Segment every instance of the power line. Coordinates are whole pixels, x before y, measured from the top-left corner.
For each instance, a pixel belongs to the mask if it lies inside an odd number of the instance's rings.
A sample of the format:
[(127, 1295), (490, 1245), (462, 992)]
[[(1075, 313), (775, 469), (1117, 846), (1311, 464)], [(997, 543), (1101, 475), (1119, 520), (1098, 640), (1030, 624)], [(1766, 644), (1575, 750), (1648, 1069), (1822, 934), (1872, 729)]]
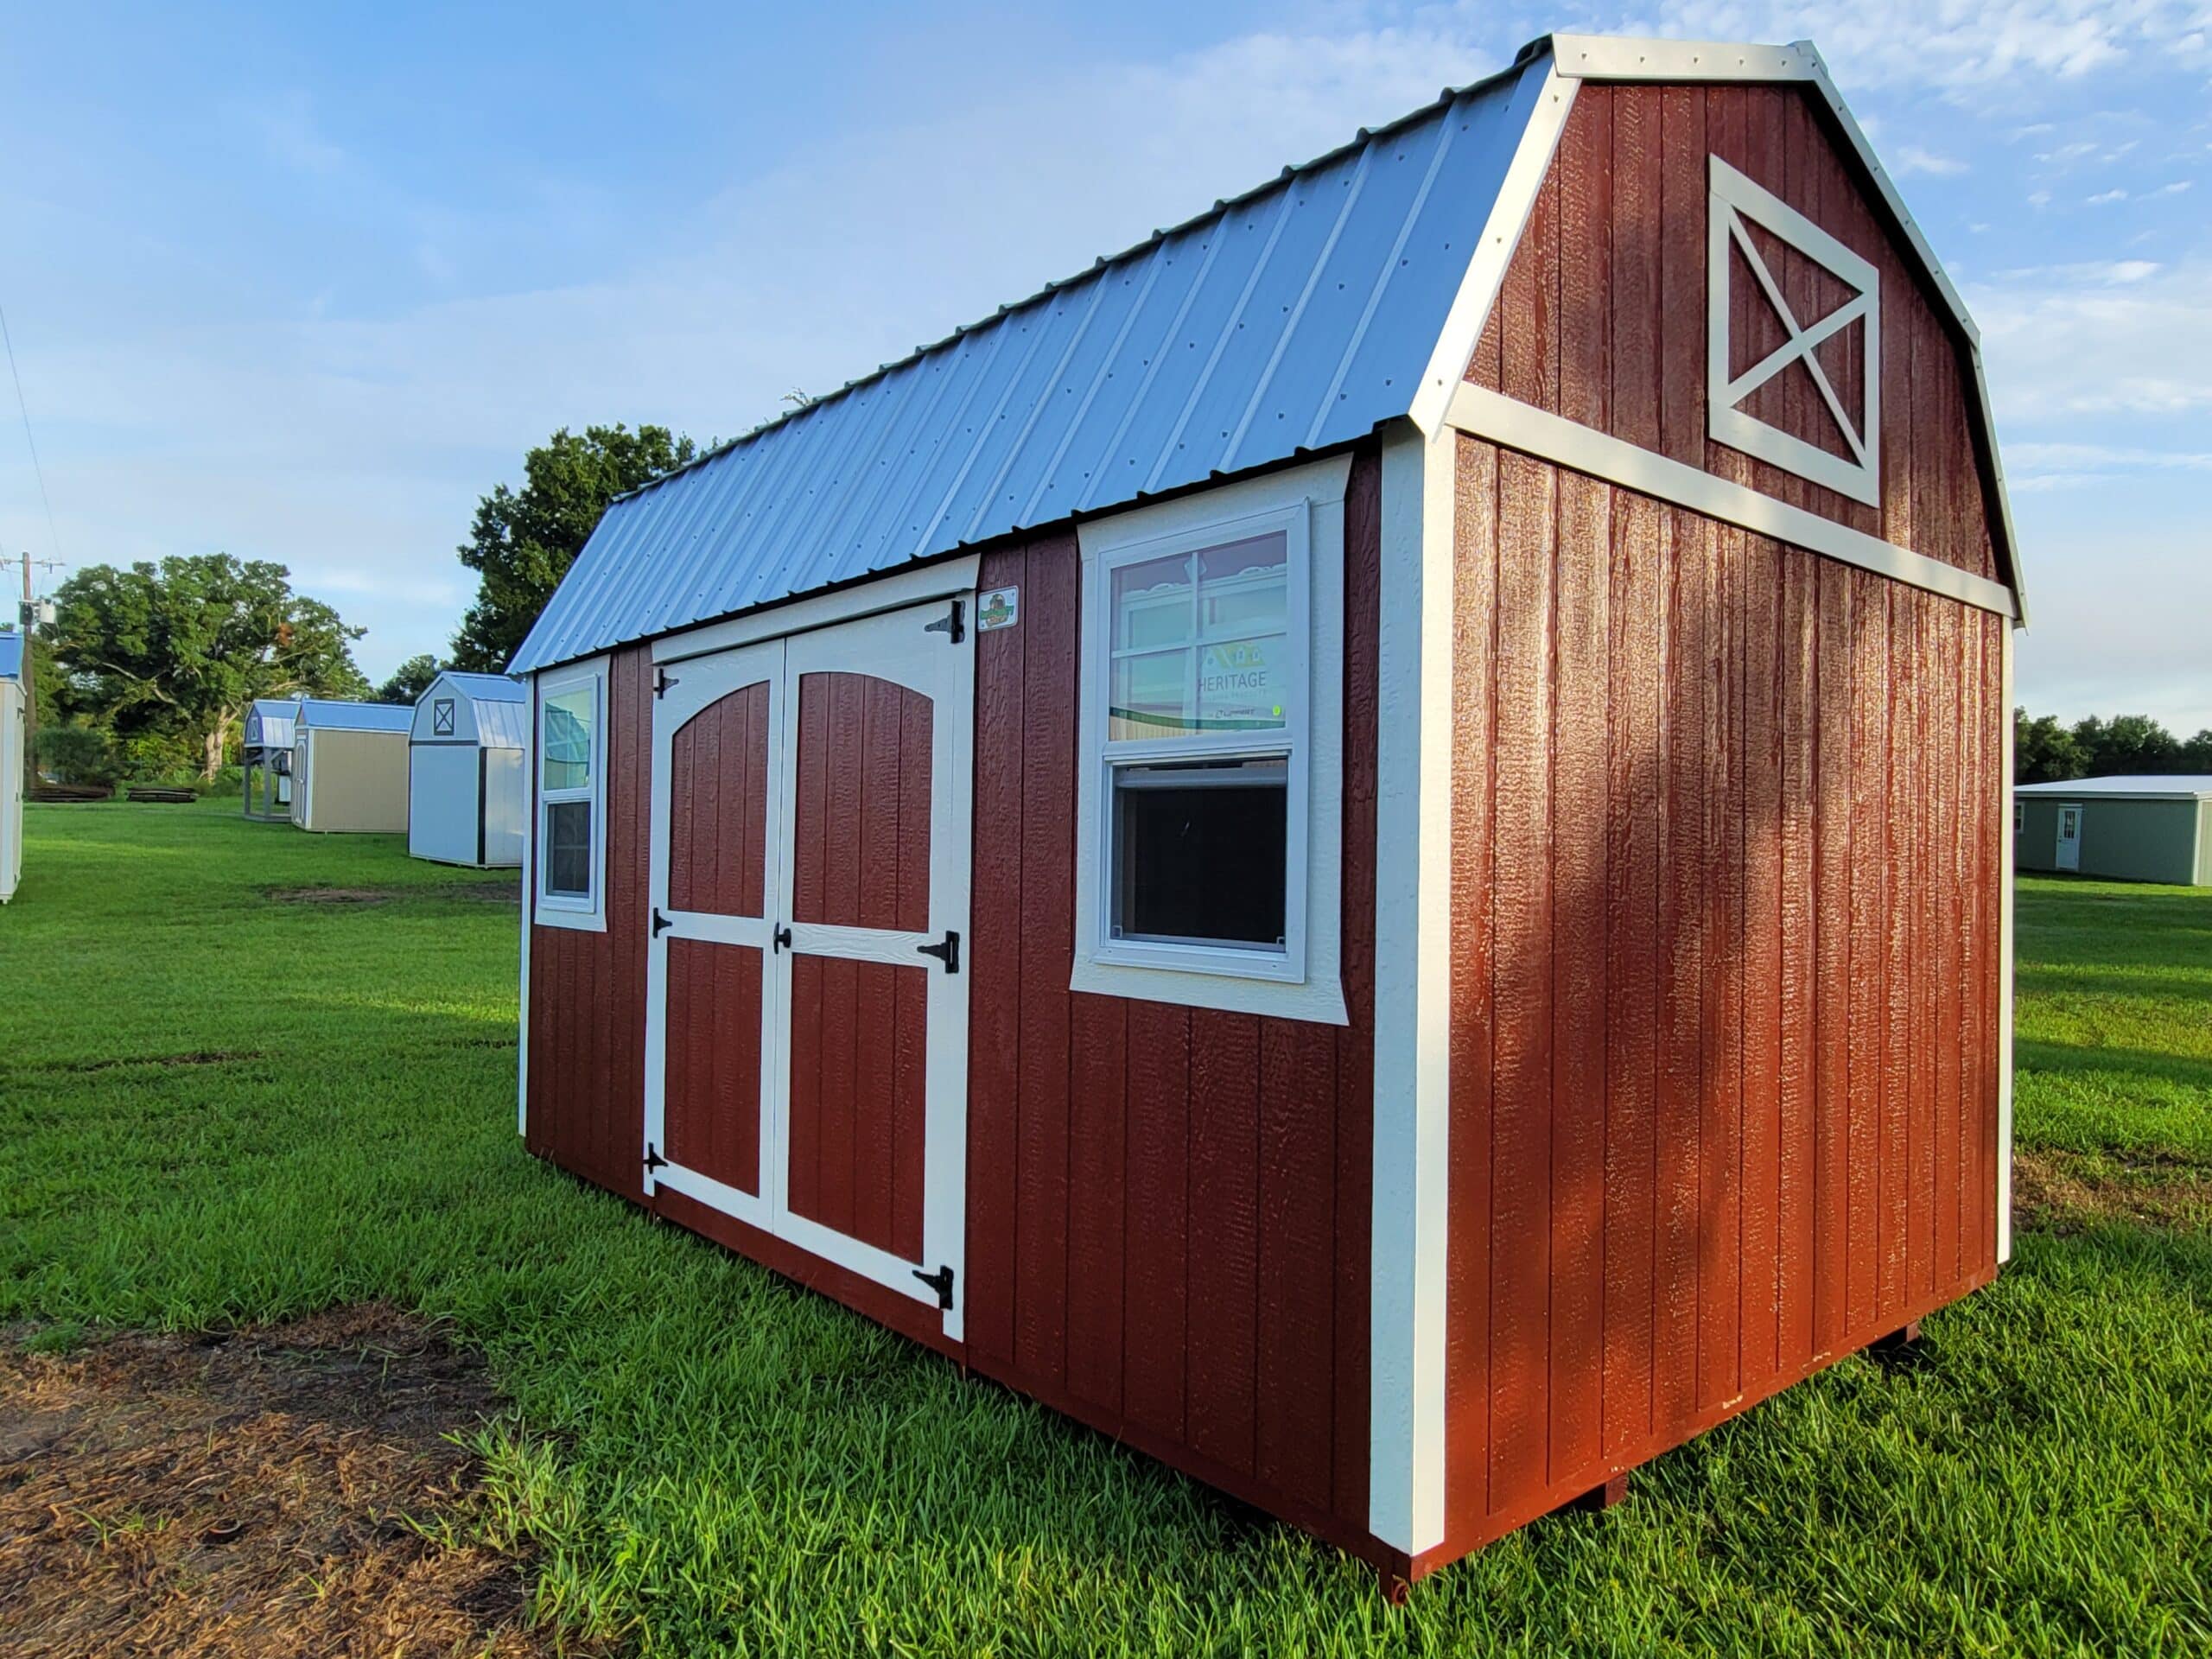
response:
[(4, 342), (34, 470), (49, 528), (49, 534), (55, 559), (60, 560), (61, 554), (57, 529), (34, 436), (28, 407), (6, 323), (3, 307), (0, 307), (0, 342)]

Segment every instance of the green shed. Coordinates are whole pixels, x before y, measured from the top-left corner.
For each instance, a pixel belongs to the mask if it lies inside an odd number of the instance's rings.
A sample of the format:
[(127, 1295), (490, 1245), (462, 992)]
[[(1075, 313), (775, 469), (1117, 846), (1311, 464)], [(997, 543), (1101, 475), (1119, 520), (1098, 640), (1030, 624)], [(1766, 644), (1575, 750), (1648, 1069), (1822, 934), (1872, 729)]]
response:
[(2212, 776), (2111, 776), (2021, 786), (2015, 791), (2014, 834), (2016, 868), (2031, 871), (2062, 871), (2109, 879), (2212, 887)]

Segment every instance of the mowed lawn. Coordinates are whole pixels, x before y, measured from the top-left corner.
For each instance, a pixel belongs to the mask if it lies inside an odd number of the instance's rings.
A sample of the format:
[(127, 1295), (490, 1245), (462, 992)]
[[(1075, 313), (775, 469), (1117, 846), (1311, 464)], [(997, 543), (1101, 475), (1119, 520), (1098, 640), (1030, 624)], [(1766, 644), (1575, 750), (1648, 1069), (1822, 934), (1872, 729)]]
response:
[[(494, 1498), (466, 1522), (535, 1552), (535, 1606), (545, 1618), (654, 1654), (2059, 1653), (2206, 1652), (2212, 1629), (2212, 893), (2047, 880), (2027, 883), (2019, 903), (2018, 1141), (2033, 1205), (1999, 1284), (1930, 1320), (1921, 1362), (1894, 1368), (1856, 1357), (1642, 1471), (1627, 1506), (1541, 1522), (1385, 1605), (1368, 1571), (1317, 1545), (525, 1156), (515, 1134), (516, 915), (503, 877), (411, 862), (396, 837), (323, 838), (240, 821), (229, 803), (192, 807), (30, 807), (26, 880), (0, 931), (0, 1323), (31, 1320), (53, 1345), (99, 1324), (215, 1328), (381, 1298), (442, 1319), (486, 1354), (512, 1409), (479, 1432)], [(371, 890), (382, 903), (298, 901), (300, 888)]]

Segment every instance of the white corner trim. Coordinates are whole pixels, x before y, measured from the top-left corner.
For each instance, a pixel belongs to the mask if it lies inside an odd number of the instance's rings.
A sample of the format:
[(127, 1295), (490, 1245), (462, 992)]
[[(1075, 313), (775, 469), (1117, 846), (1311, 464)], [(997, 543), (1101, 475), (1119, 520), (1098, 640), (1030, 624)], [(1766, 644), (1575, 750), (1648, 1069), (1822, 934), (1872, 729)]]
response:
[[(1075, 879), (1075, 942), (1070, 989), (1101, 995), (1342, 1026), (1350, 1022), (1341, 984), (1344, 639), (1343, 609), (1344, 503), (1351, 461), (1338, 455), (1304, 466), (1217, 486), (1084, 523), (1077, 528), (1083, 574)], [(1293, 547), (1303, 542), (1307, 577), (1305, 594), (1292, 594), (1293, 626), (1302, 618), (1306, 640), (1306, 704), (1289, 736), (1303, 771), (1291, 799), (1304, 810), (1292, 827), (1287, 856), (1291, 869), (1303, 871), (1303, 888), (1289, 908), (1295, 950), (1285, 963), (1236, 962), (1234, 953), (1108, 944), (1104, 932), (1105, 753), (1103, 693), (1108, 673), (1103, 571), (1118, 554), (1180, 542), (1192, 543), (1257, 522), (1291, 521)], [(1265, 734), (1254, 734), (1257, 744), (1224, 743), (1230, 751), (1265, 746)], [(1205, 971), (1210, 958), (1222, 963), (1224, 972)]]
[[(1708, 155), (1707, 382), (1708, 436), (1877, 509), (1883, 504), (1880, 486), (1881, 359), (1879, 271), (1876, 265), (1716, 155)], [(1743, 404), (1762, 386), (1794, 364), (1802, 364), (1852, 454), (1840, 457), (1750, 414)], [(1808, 323), (1801, 322), (1756, 244), (1743, 226), (1748, 219), (1848, 285), (1853, 294), (1843, 304)], [(1735, 264), (1732, 252), (1739, 252), (1768, 308), (1783, 328), (1784, 342), (1739, 374), (1732, 374), (1732, 296)], [(1815, 348), (1855, 322), (1861, 325), (1862, 386), (1859, 410), (1847, 410)]]
[(1465, 383), (1453, 394), (1449, 423), (1459, 430), (1941, 595), (2012, 619), (2017, 614), (2012, 594), (2005, 586), (1909, 550), (1483, 387)]
[(1410, 416), (1421, 432), (1433, 435), (1443, 428), (1453, 388), (1463, 381), (1486, 325), (1505, 273), (1549, 170), (1577, 90), (1576, 81), (1560, 76), (1555, 54), (1538, 88), (1535, 105), (1523, 129), (1411, 405)]
[(538, 703), (536, 675), (530, 677), (529, 715), (525, 723), (525, 746), (523, 751), (525, 823), (522, 845), (519, 942), (517, 1106), (518, 1135), (527, 1136), (531, 997), (530, 985), (532, 937), (534, 879), (533, 852), (535, 847), (537, 800), (534, 746)]
[(870, 576), (844, 588), (678, 631), (652, 642), (652, 661), (659, 664), (795, 634), (937, 599), (971, 594), (977, 582), (981, 555), (969, 554)]
[(2012, 735), (2013, 683), (2013, 629), (2003, 628), (2000, 645), (2001, 798), (2000, 912), (1999, 941), (1999, 995), (1996, 1054), (1998, 1066), (1995, 1261), (2002, 1266), (2012, 1255), (2012, 1217), (2015, 969), (2014, 959), (2014, 896), (2016, 884), (2014, 813), (2002, 805), (2018, 800), (2014, 791), (2015, 760)]
[(1451, 918), (1450, 914), (1455, 434), (1447, 428), (1433, 439), (1410, 427), (1386, 436), (1382, 460), (1370, 1314), (1370, 1533), (1387, 1546), (1416, 1555), (1444, 1539)]

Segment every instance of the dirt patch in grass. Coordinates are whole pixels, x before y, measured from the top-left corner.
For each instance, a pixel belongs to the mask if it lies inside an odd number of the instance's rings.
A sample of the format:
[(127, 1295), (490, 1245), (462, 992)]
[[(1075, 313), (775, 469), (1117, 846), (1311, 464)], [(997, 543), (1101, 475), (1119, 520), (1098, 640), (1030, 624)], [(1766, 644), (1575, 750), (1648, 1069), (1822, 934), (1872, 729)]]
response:
[(119, 1057), (59, 1063), (45, 1069), (79, 1074), (141, 1066), (161, 1068), (208, 1066), (253, 1060), (263, 1058), (260, 1051), (202, 1050), (177, 1054), (134, 1057)]
[(0, 1344), (0, 1623), (10, 1656), (202, 1656), (535, 1655), (573, 1650), (526, 1624), (522, 1562), (459, 1537), (478, 1489), (472, 1458), (448, 1440), (498, 1405), (480, 1364), (421, 1323), (385, 1307), (366, 1306), (216, 1338), (130, 1333), (63, 1354), (29, 1351), (20, 1340)]
[(410, 899), (459, 899), (493, 904), (519, 905), (519, 881), (455, 881), (415, 886), (362, 887), (310, 886), (267, 887), (263, 895), (276, 903), (340, 906), (375, 906)]
[(2119, 1221), (2177, 1230), (2212, 1226), (2212, 1169), (2166, 1154), (2108, 1151), (2088, 1154), (2046, 1148), (2015, 1150), (2012, 1189), (2016, 1217), (2022, 1227), (2067, 1236), (2101, 1223)]

